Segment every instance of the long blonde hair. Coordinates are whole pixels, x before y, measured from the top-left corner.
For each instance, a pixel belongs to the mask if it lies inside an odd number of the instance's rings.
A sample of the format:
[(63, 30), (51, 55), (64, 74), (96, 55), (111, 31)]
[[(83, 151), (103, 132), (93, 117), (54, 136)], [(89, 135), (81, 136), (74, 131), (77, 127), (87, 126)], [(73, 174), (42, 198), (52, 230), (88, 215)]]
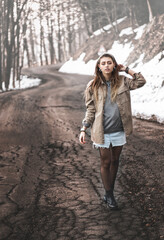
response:
[(96, 64), (95, 71), (95, 76), (93, 81), (91, 85), (93, 92), (95, 92), (96, 98), (97, 101), (98, 97), (98, 89), (101, 85), (101, 82), (107, 83), (106, 82), (105, 78), (99, 68), (99, 66), (100, 62), (103, 57), (107, 57), (111, 58), (115, 66), (112, 72), (111, 79), (111, 101), (114, 102), (116, 97), (118, 88), (120, 84), (119, 81), (118, 69), (118, 65), (114, 56), (108, 53), (104, 53), (104, 54), (100, 56)]

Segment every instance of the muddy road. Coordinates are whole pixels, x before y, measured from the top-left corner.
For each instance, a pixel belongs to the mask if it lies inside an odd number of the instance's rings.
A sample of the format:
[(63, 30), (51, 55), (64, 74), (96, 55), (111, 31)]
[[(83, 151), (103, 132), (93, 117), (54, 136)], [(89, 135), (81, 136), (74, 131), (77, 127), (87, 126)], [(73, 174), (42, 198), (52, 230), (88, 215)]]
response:
[(93, 149), (88, 136), (86, 145), (80, 145), (78, 141), (79, 132), (85, 109), (83, 98), (83, 90), (91, 77), (78, 75), (58, 73), (54, 67), (44, 67), (24, 70), (24, 73), (44, 79), (43, 84), (38, 87), (26, 90), (9, 92), (0, 94), (0, 199), (0, 239), (19, 240), (68, 240), (72, 239), (85, 240), (155, 240), (164, 239), (164, 160), (164, 125), (141, 120), (134, 119), (134, 134), (128, 138), (128, 142), (124, 147), (121, 157), (119, 171), (116, 186), (115, 194), (120, 207), (118, 211), (110, 211), (102, 201), (102, 197), (104, 193), (100, 177), (100, 164), (98, 151)]

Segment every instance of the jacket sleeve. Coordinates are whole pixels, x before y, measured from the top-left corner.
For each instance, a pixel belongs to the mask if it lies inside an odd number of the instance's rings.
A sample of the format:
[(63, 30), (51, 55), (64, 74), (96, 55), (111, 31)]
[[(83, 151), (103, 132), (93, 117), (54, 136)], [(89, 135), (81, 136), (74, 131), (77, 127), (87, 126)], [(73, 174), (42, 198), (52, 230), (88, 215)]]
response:
[(125, 77), (125, 84), (127, 85), (130, 90), (132, 90), (142, 87), (146, 82), (146, 81), (142, 74), (139, 72), (140, 73), (135, 73), (133, 74), (133, 78), (129, 78)]
[(91, 88), (90, 86), (86, 88), (85, 93), (85, 100), (86, 110), (85, 117), (82, 122), (82, 125), (88, 128), (89, 127), (93, 124), (95, 117), (95, 106), (94, 102), (93, 93)]

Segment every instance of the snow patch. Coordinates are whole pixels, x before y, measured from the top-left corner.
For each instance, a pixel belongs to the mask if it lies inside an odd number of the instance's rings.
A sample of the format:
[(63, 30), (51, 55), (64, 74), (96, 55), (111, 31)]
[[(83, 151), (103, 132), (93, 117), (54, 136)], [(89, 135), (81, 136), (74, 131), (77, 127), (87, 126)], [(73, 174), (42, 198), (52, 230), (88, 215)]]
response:
[[(111, 26), (113, 25), (109, 24), (103, 27), (104, 28), (99, 29), (92, 33), (94, 34), (90, 37), (101, 35), (100, 34), (102, 33), (106, 31), (108, 31), (113, 27)], [(121, 18), (114, 22), (113, 23), (114, 27), (117, 23), (118, 24), (124, 21), (127, 17), (126, 15), (125, 17)], [(104, 30), (105, 28), (105, 31)]]
[(146, 25), (146, 24), (143, 25), (135, 29), (134, 30), (134, 31), (136, 34), (135, 38), (133, 38), (137, 40), (140, 39), (145, 29)]
[(123, 44), (120, 44), (119, 41), (115, 41), (113, 44), (111, 49), (107, 51), (110, 53), (115, 56), (117, 62), (123, 64), (127, 63), (126, 62), (126, 60), (131, 52), (133, 51), (134, 47), (132, 43), (131, 42)]
[(124, 17), (119, 19), (114, 22), (113, 21), (113, 25), (119, 24), (120, 23), (124, 21), (127, 17), (127, 16)]
[(122, 37), (124, 35), (128, 35), (133, 34), (133, 30), (132, 27), (129, 27), (124, 29), (120, 32), (119, 36)]
[(155, 120), (161, 123), (164, 123), (164, 111), (162, 111), (162, 106), (164, 106), (164, 85), (163, 87), (164, 79), (164, 70), (163, 68), (164, 64), (164, 60), (163, 58), (160, 62), (159, 60), (162, 53), (162, 52), (158, 54), (153, 58), (153, 59), (145, 64), (141, 64), (137, 66), (138, 67), (133, 70), (139, 71), (139, 67), (142, 72), (142, 73), (147, 81), (147, 83), (141, 88), (131, 92), (132, 100), (132, 112), (134, 116), (139, 117), (144, 119)]
[(85, 62), (83, 60), (85, 56), (85, 52), (84, 54), (83, 52), (77, 60), (73, 60), (71, 57), (70, 60), (65, 63), (59, 70), (59, 72), (75, 73), (79, 74), (88, 75), (92, 75), (94, 74), (94, 70), (95, 66), (97, 60), (90, 60), (86, 65)]
[[(14, 89), (13, 85), (11, 80), (10, 83), (8, 90), (13, 90), (24, 89), (29, 88), (40, 85), (42, 80), (37, 78), (30, 78), (27, 76), (23, 75), (20, 81), (16, 80), (18, 81), (15, 81), (15, 87)], [(2, 89), (4, 89), (0, 92), (6, 91), (5, 85), (4, 81), (2, 84)]]

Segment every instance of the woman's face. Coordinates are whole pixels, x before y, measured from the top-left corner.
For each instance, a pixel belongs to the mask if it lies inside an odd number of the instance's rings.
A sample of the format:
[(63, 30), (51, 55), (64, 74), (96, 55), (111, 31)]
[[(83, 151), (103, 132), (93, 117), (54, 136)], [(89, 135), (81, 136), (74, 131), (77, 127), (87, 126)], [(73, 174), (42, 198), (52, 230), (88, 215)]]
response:
[(115, 65), (113, 61), (110, 57), (102, 57), (100, 60), (100, 64), (98, 66), (101, 70), (104, 75), (111, 75), (112, 72), (114, 67), (115, 67)]

